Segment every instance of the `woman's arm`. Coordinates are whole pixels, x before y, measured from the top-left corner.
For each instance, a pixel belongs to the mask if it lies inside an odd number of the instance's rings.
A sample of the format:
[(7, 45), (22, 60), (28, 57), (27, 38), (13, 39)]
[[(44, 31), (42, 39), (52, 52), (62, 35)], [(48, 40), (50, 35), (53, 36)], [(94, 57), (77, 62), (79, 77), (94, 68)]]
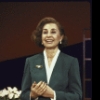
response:
[(71, 64), (69, 71), (69, 77), (68, 75), (69, 79), (69, 84), (68, 82), (69, 86), (68, 84), (68, 89), (66, 90), (67, 92), (60, 91), (56, 91), (56, 99), (59, 100), (82, 100), (82, 90), (81, 85), (80, 74), (78, 60), (76, 59), (74, 59)]

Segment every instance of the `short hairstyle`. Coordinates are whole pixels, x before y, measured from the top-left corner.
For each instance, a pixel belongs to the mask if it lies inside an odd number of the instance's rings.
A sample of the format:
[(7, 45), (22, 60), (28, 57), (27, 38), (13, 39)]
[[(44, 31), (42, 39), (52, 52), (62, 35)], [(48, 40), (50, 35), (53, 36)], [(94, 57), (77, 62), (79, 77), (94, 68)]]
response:
[(34, 41), (35, 41), (36, 44), (40, 47), (44, 47), (42, 44), (42, 40), (41, 35), (42, 37), (42, 31), (45, 24), (52, 23), (56, 24), (59, 30), (61, 35), (63, 35), (62, 44), (59, 44), (58, 47), (61, 48), (67, 46), (67, 35), (66, 37), (64, 29), (59, 22), (55, 19), (51, 17), (46, 17), (41, 20), (40, 21), (37, 26), (36, 28), (32, 33), (31, 39)]

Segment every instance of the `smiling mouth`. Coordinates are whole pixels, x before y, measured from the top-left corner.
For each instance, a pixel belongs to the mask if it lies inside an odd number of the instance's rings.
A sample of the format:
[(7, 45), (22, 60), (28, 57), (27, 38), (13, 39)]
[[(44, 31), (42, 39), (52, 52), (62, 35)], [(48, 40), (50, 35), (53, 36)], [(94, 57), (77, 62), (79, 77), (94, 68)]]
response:
[(44, 41), (47, 42), (45, 43), (51, 44), (54, 40), (49, 39)]

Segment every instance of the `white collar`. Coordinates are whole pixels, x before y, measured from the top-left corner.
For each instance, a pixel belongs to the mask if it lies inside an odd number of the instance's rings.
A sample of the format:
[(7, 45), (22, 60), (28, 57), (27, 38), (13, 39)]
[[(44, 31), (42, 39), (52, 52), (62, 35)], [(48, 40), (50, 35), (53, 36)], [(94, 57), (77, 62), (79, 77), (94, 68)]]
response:
[(48, 62), (46, 52), (45, 50), (43, 51), (45, 64), (47, 77), (47, 82), (49, 83), (51, 75), (53, 70), (58, 57), (60, 52), (60, 50), (58, 49), (51, 63), (50, 67), (48, 66)]

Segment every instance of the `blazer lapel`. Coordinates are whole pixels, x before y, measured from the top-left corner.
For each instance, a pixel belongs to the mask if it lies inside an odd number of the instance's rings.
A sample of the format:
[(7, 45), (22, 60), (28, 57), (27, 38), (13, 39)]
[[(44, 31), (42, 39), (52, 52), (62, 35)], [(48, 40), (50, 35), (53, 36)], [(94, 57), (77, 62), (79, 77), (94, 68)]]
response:
[(47, 79), (46, 70), (45, 66), (43, 52), (42, 55), (41, 59), (42, 57), (41, 62), (41, 63), (43, 66), (42, 71), (43, 75), (43, 79), (47, 84)]
[[(41, 53), (39, 58), (37, 59), (35, 67), (35, 71), (39, 74), (35, 76), (37, 77), (37, 80), (38, 82), (41, 81), (47, 82), (47, 78), (45, 66), (44, 62), (44, 58), (43, 53)], [(43, 67), (38, 67), (41, 66)]]
[[(60, 73), (62, 69), (61, 69), (63, 64), (62, 57), (62, 53), (60, 51), (60, 53), (57, 60), (52, 73), (51, 76), (49, 83), (49, 86), (53, 87), (53, 86), (55, 82), (53, 81), (56, 81), (58, 77), (59, 79), (60, 77), (59, 78), (60, 74)], [(57, 75), (58, 75), (58, 76), (57, 77)]]

